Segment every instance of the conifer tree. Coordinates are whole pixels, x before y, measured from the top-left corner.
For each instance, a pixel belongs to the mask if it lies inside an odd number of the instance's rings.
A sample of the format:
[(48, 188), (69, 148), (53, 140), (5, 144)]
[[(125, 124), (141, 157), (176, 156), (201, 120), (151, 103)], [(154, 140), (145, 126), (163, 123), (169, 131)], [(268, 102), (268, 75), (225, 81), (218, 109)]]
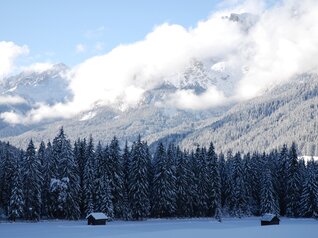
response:
[(300, 200), (300, 215), (304, 217), (313, 217), (317, 218), (318, 216), (318, 177), (317, 172), (318, 174), (317, 166), (313, 160), (312, 160), (308, 162), (304, 181), (301, 195)]
[(209, 185), (208, 176), (207, 165), (206, 156), (206, 152), (205, 148), (199, 148), (199, 146), (196, 150), (195, 156), (197, 163), (197, 183), (198, 181), (197, 188), (198, 195), (196, 207), (197, 205), (197, 216), (206, 216), (208, 211), (208, 206), (209, 208), (208, 201), (209, 197), (208, 196), (208, 189)]
[(25, 215), (26, 219), (33, 220), (39, 220), (41, 215), (41, 203), (42, 205), (41, 196), (42, 192), (41, 190), (42, 180), (41, 167), (40, 160), (37, 158), (35, 148), (32, 139), (31, 139), (28, 146), (25, 154), (23, 170), (24, 191), (25, 201)]
[(241, 154), (237, 152), (234, 157), (233, 161), (233, 165), (231, 173), (231, 191), (232, 205), (231, 203), (232, 214), (237, 217), (241, 217), (246, 214), (247, 208), (247, 203), (246, 190), (244, 178), (243, 168)]
[(141, 141), (140, 135), (137, 141), (133, 144), (132, 148), (131, 159), (130, 175), (129, 184), (129, 195), (131, 204), (132, 214), (133, 219), (140, 220), (145, 218), (149, 216), (150, 210), (149, 190), (148, 171), (149, 162), (150, 158), (147, 152), (147, 145)]
[(169, 161), (164, 147), (161, 142), (158, 146), (156, 154), (154, 158), (154, 170), (153, 193), (153, 204), (152, 208), (154, 216), (159, 217), (165, 217), (170, 216), (174, 213), (176, 208), (175, 205), (175, 179), (172, 166), (171, 160)]
[(130, 155), (131, 157), (130, 153), (127, 141), (126, 141), (124, 149), (122, 156), (123, 166), (123, 177), (124, 189), (123, 193), (124, 197), (123, 204), (124, 209), (123, 212), (123, 219), (128, 220), (130, 220), (132, 217), (129, 200), (129, 175), (131, 160)]
[(124, 217), (123, 216), (124, 206), (124, 180), (123, 165), (122, 158), (120, 154), (120, 150), (118, 138), (114, 137), (111, 142), (109, 146), (109, 160), (108, 160), (110, 171), (110, 176), (112, 191), (113, 198), (114, 212), (115, 217), (120, 218)]
[(103, 150), (100, 142), (99, 142), (96, 149), (96, 159), (97, 167), (96, 165), (95, 187), (95, 211), (103, 212), (103, 213), (107, 214), (108, 217), (113, 218), (114, 214), (113, 207), (111, 190), (110, 183), (108, 176), (107, 171), (105, 171), (105, 166), (103, 166), (104, 161), (105, 163)]
[(83, 182), (84, 196), (85, 214), (87, 215), (92, 212), (94, 212), (95, 192), (94, 184), (95, 178), (95, 153), (94, 148), (93, 139), (94, 138), (90, 137), (86, 150), (85, 156), (84, 171)]
[(299, 165), (296, 147), (296, 143), (293, 143), (290, 149), (288, 158), (287, 167), (287, 173), (286, 202), (286, 215), (290, 217), (294, 217), (298, 216), (298, 211), (299, 201), (301, 190), (300, 170)]
[(8, 215), (8, 209), (13, 181), (14, 167), (14, 161), (15, 161), (13, 153), (11, 147), (9, 143), (5, 143), (3, 147), (2, 157), (0, 161), (0, 206), (1, 204), (5, 211), (5, 214)]
[(83, 140), (79, 139), (74, 143), (74, 154), (76, 162), (78, 167), (79, 183), (79, 206), (81, 214), (81, 217), (85, 217), (86, 216), (85, 207), (85, 201), (84, 182), (84, 171), (86, 159), (86, 149), (87, 145), (85, 137)]
[(79, 184), (78, 169), (72, 149), (71, 142), (67, 139), (63, 128), (61, 128), (58, 135), (54, 138), (52, 148), (52, 159), (55, 165), (53, 166), (52, 175), (50, 183), (50, 198), (52, 203), (50, 207), (50, 215), (56, 218), (79, 219), (80, 215), (78, 195), (79, 193)]
[(279, 182), (278, 180), (279, 187), (279, 196), (280, 212), (283, 217), (286, 213), (286, 206), (287, 200), (286, 202), (287, 191), (286, 180), (288, 175), (287, 174), (288, 164), (287, 166), (288, 160), (288, 149), (286, 144), (284, 144), (280, 151), (279, 157), (278, 172)]
[(16, 158), (16, 160), (14, 168), (13, 181), (11, 194), (10, 198), (9, 207), (8, 218), (13, 221), (14, 221), (18, 218), (22, 218), (24, 214), (24, 197), (22, 183), (22, 176), (20, 162), (19, 158)]
[(272, 174), (269, 165), (265, 165), (265, 170), (264, 170), (261, 182), (262, 186), (261, 191), (261, 214), (269, 213), (278, 215), (279, 213), (279, 208), (278, 203), (275, 192), (272, 180)]
[(218, 160), (217, 155), (216, 155), (213, 143), (211, 142), (209, 146), (209, 147), (206, 158), (207, 158), (208, 180), (208, 215), (211, 216), (216, 217), (219, 221), (221, 218), (221, 211), (220, 213), (221, 205), (221, 193), (220, 176)]
[(41, 210), (41, 216), (44, 217), (48, 217), (48, 205), (49, 189), (49, 185), (46, 183), (51, 179), (47, 176), (50, 176), (49, 169), (49, 162), (46, 155), (46, 147), (43, 141), (41, 141), (37, 154), (38, 160), (40, 161), (41, 167), (41, 173), (43, 178), (41, 186), (42, 190), (41, 199), (42, 203)]

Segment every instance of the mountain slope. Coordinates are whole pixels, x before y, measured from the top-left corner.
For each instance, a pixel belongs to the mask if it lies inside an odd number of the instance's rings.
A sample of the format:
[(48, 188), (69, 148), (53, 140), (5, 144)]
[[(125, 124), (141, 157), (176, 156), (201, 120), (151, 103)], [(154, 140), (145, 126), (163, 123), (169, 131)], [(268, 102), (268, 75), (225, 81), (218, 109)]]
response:
[(241, 104), (235, 106), (224, 115), (212, 121), (202, 128), (193, 132), (181, 141), (181, 145), (188, 148), (194, 146), (198, 143), (206, 146), (209, 141), (213, 141), (217, 147), (223, 150), (231, 149), (247, 151), (262, 150), (270, 150), (278, 147), (286, 143), (290, 144), (293, 140), (297, 143), (302, 154), (313, 155), (318, 153), (318, 76), (314, 74), (305, 74), (297, 77), (286, 84), (281, 85), (266, 93), (262, 96)]

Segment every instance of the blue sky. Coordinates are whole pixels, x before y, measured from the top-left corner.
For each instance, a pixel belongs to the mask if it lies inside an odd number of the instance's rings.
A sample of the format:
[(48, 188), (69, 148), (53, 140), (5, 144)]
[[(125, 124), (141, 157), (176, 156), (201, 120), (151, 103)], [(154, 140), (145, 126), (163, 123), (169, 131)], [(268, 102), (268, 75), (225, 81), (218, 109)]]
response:
[(70, 66), (73, 66), (94, 55), (103, 54), (120, 44), (132, 43), (136, 41), (141, 40), (156, 26), (166, 22), (179, 24), (185, 27), (195, 26), (198, 21), (206, 18), (219, 7), (221, 0), (156, 0), (152, 1), (146, 0), (69, 0), (29, 0), (25, 1), (21, 0), (9, 0), (1, 2), (0, 27), (0, 41), (12, 41), (16, 44), (21, 45), (27, 45), (30, 50), (30, 55), (19, 60), (21, 64), (29, 64), (35, 62), (63, 62)]

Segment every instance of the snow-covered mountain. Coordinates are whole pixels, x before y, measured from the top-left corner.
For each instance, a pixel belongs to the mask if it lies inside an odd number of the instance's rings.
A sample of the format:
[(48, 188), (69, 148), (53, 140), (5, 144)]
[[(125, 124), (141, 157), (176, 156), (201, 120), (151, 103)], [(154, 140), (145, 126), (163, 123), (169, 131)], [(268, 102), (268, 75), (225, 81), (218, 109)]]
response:
[(27, 131), (18, 133), (14, 136), (3, 137), (2, 140), (10, 140), (13, 144), (24, 147), (32, 137), (36, 143), (53, 138), (62, 124), (70, 138), (87, 137), (92, 133), (95, 139), (108, 142), (115, 135), (123, 141), (127, 140), (131, 142), (136, 139), (139, 134), (151, 144), (155, 145), (158, 141), (179, 143), (183, 148), (192, 148), (199, 144), (206, 145), (212, 140), (218, 148), (249, 151), (258, 150), (268, 150), (279, 147), (284, 143), (298, 142), (299, 148), (302, 154), (313, 155), (318, 154), (317, 133), (318, 77), (314, 74), (303, 74), (284, 84), (276, 87), (262, 96), (242, 103), (201, 111), (182, 110), (169, 107), (159, 107), (155, 104), (168, 94), (178, 89), (174, 86), (164, 85), (158, 88), (148, 91), (144, 95), (143, 100), (138, 106), (122, 111), (113, 107), (106, 106), (93, 108), (89, 111), (80, 114), (74, 118), (52, 122), (31, 127)]
[[(52, 65), (49, 69), (38, 71), (40, 70), (30, 70), (28, 69), (16, 75), (11, 76), (2, 80), (0, 83), (0, 102), (0, 113), (9, 112), (15, 113), (22, 115), (35, 108), (40, 104), (51, 105), (55, 103), (67, 101), (65, 100), (72, 98), (72, 93), (68, 88), (68, 82), (66, 78), (69, 68), (65, 65), (61, 63), (61, 64)], [(41, 122), (36, 124), (26, 125), (20, 124), (12, 125), (0, 119), (0, 137), (9, 136), (15, 136), (38, 127), (46, 122)]]
[(0, 85), (0, 94), (4, 95), (19, 96), (23, 98), (30, 103), (40, 103), (53, 104), (57, 102), (62, 102), (71, 97), (72, 95), (70, 90), (68, 90), (68, 83), (66, 79), (66, 75), (69, 70), (69, 68), (65, 65), (61, 63), (59, 64), (52, 65), (52, 67), (44, 71), (40, 71), (26, 70), (22, 72), (17, 75), (9, 77), (4, 79)]

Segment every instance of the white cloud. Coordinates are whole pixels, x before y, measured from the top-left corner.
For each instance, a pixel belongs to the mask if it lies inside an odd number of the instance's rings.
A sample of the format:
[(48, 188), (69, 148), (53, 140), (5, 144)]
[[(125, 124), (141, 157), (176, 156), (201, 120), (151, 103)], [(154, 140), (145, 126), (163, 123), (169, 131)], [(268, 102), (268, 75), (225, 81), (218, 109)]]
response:
[(9, 74), (14, 70), (14, 62), (16, 58), (22, 55), (28, 54), (29, 50), (27, 46), (19, 46), (12, 42), (4, 41), (0, 41), (0, 80), (2, 79)]
[(0, 114), (0, 118), (5, 122), (12, 124), (19, 124), (24, 123), (23, 118), (24, 117), (16, 113), (11, 111), (12, 112), (4, 112)]
[(76, 52), (78, 53), (82, 53), (86, 51), (86, 48), (84, 44), (79, 43), (79, 44), (76, 45)]
[[(254, 1), (238, 1), (239, 5), (227, 5), (225, 9), (212, 14), (207, 20), (201, 21), (193, 28), (187, 29), (182, 26), (174, 24), (163, 24), (157, 27), (142, 40), (128, 45), (120, 45), (107, 54), (90, 58), (73, 69), (70, 79), (70, 87), (74, 95), (73, 101), (63, 104), (58, 104), (51, 107), (43, 105), (31, 111), (21, 120), (25, 122), (39, 121), (40, 119), (60, 116), (69, 117), (81, 111), (89, 110), (94, 104), (104, 105), (116, 103), (120, 100), (128, 105), (135, 105), (141, 97), (142, 92), (154, 88), (165, 80), (177, 85), (180, 78), (178, 74), (184, 70), (193, 58), (204, 61), (213, 59), (215, 68), (219, 71), (230, 69), (234, 76), (236, 84), (231, 93), (225, 93), (223, 88), (211, 87), (203, 94), (197, 95), (191, 90), (179, 90), (174, 94), (169, 96), (169, 104), (184, 109), (204, 109), (222, 104), (234, 99), (243, 100), (260, 95), (267, 87), (287, 80), (296, 74), (311, 71), (318, 69), (318, 0), (305, 0), (300, 2), (296, 0), (287, 0), (270, 8), (265, 8), (265, 1)], [(240, 13), (250, 12), (259, 16), (254, 26), (248, 30), (238, 23), (223, 18), (233, 13)], [(96, 32), (103, 32), (103, 28)]]
[(34, 63), (29, 66), (25, 67), (21, 67), (21, 70), (25, 71), (29, 71), (36, 72), (40, 73), (50, 69), (55, 65), (51, 63)]
[(22, 97), (16, 96), (0, 96), (0, 105), (4, 104), (8, 104), (12, 105), (17, 104), (22, 104), (26, 102)]
[(176, 107), (182, 109), (198, 110), (202, 110), (210, 108), (214, 106), (218, 106), (223, 104), (228, 101), (227, 100), (223, 93), (215, 88), (215, 87), (212, 86), (207, 89), (207, 91), (202, 94), (199, 95), (195, 94), (193, 90), (178, 90), (172, 97), (167, 100), (167, 103), (171, 105), (169, 106)]

